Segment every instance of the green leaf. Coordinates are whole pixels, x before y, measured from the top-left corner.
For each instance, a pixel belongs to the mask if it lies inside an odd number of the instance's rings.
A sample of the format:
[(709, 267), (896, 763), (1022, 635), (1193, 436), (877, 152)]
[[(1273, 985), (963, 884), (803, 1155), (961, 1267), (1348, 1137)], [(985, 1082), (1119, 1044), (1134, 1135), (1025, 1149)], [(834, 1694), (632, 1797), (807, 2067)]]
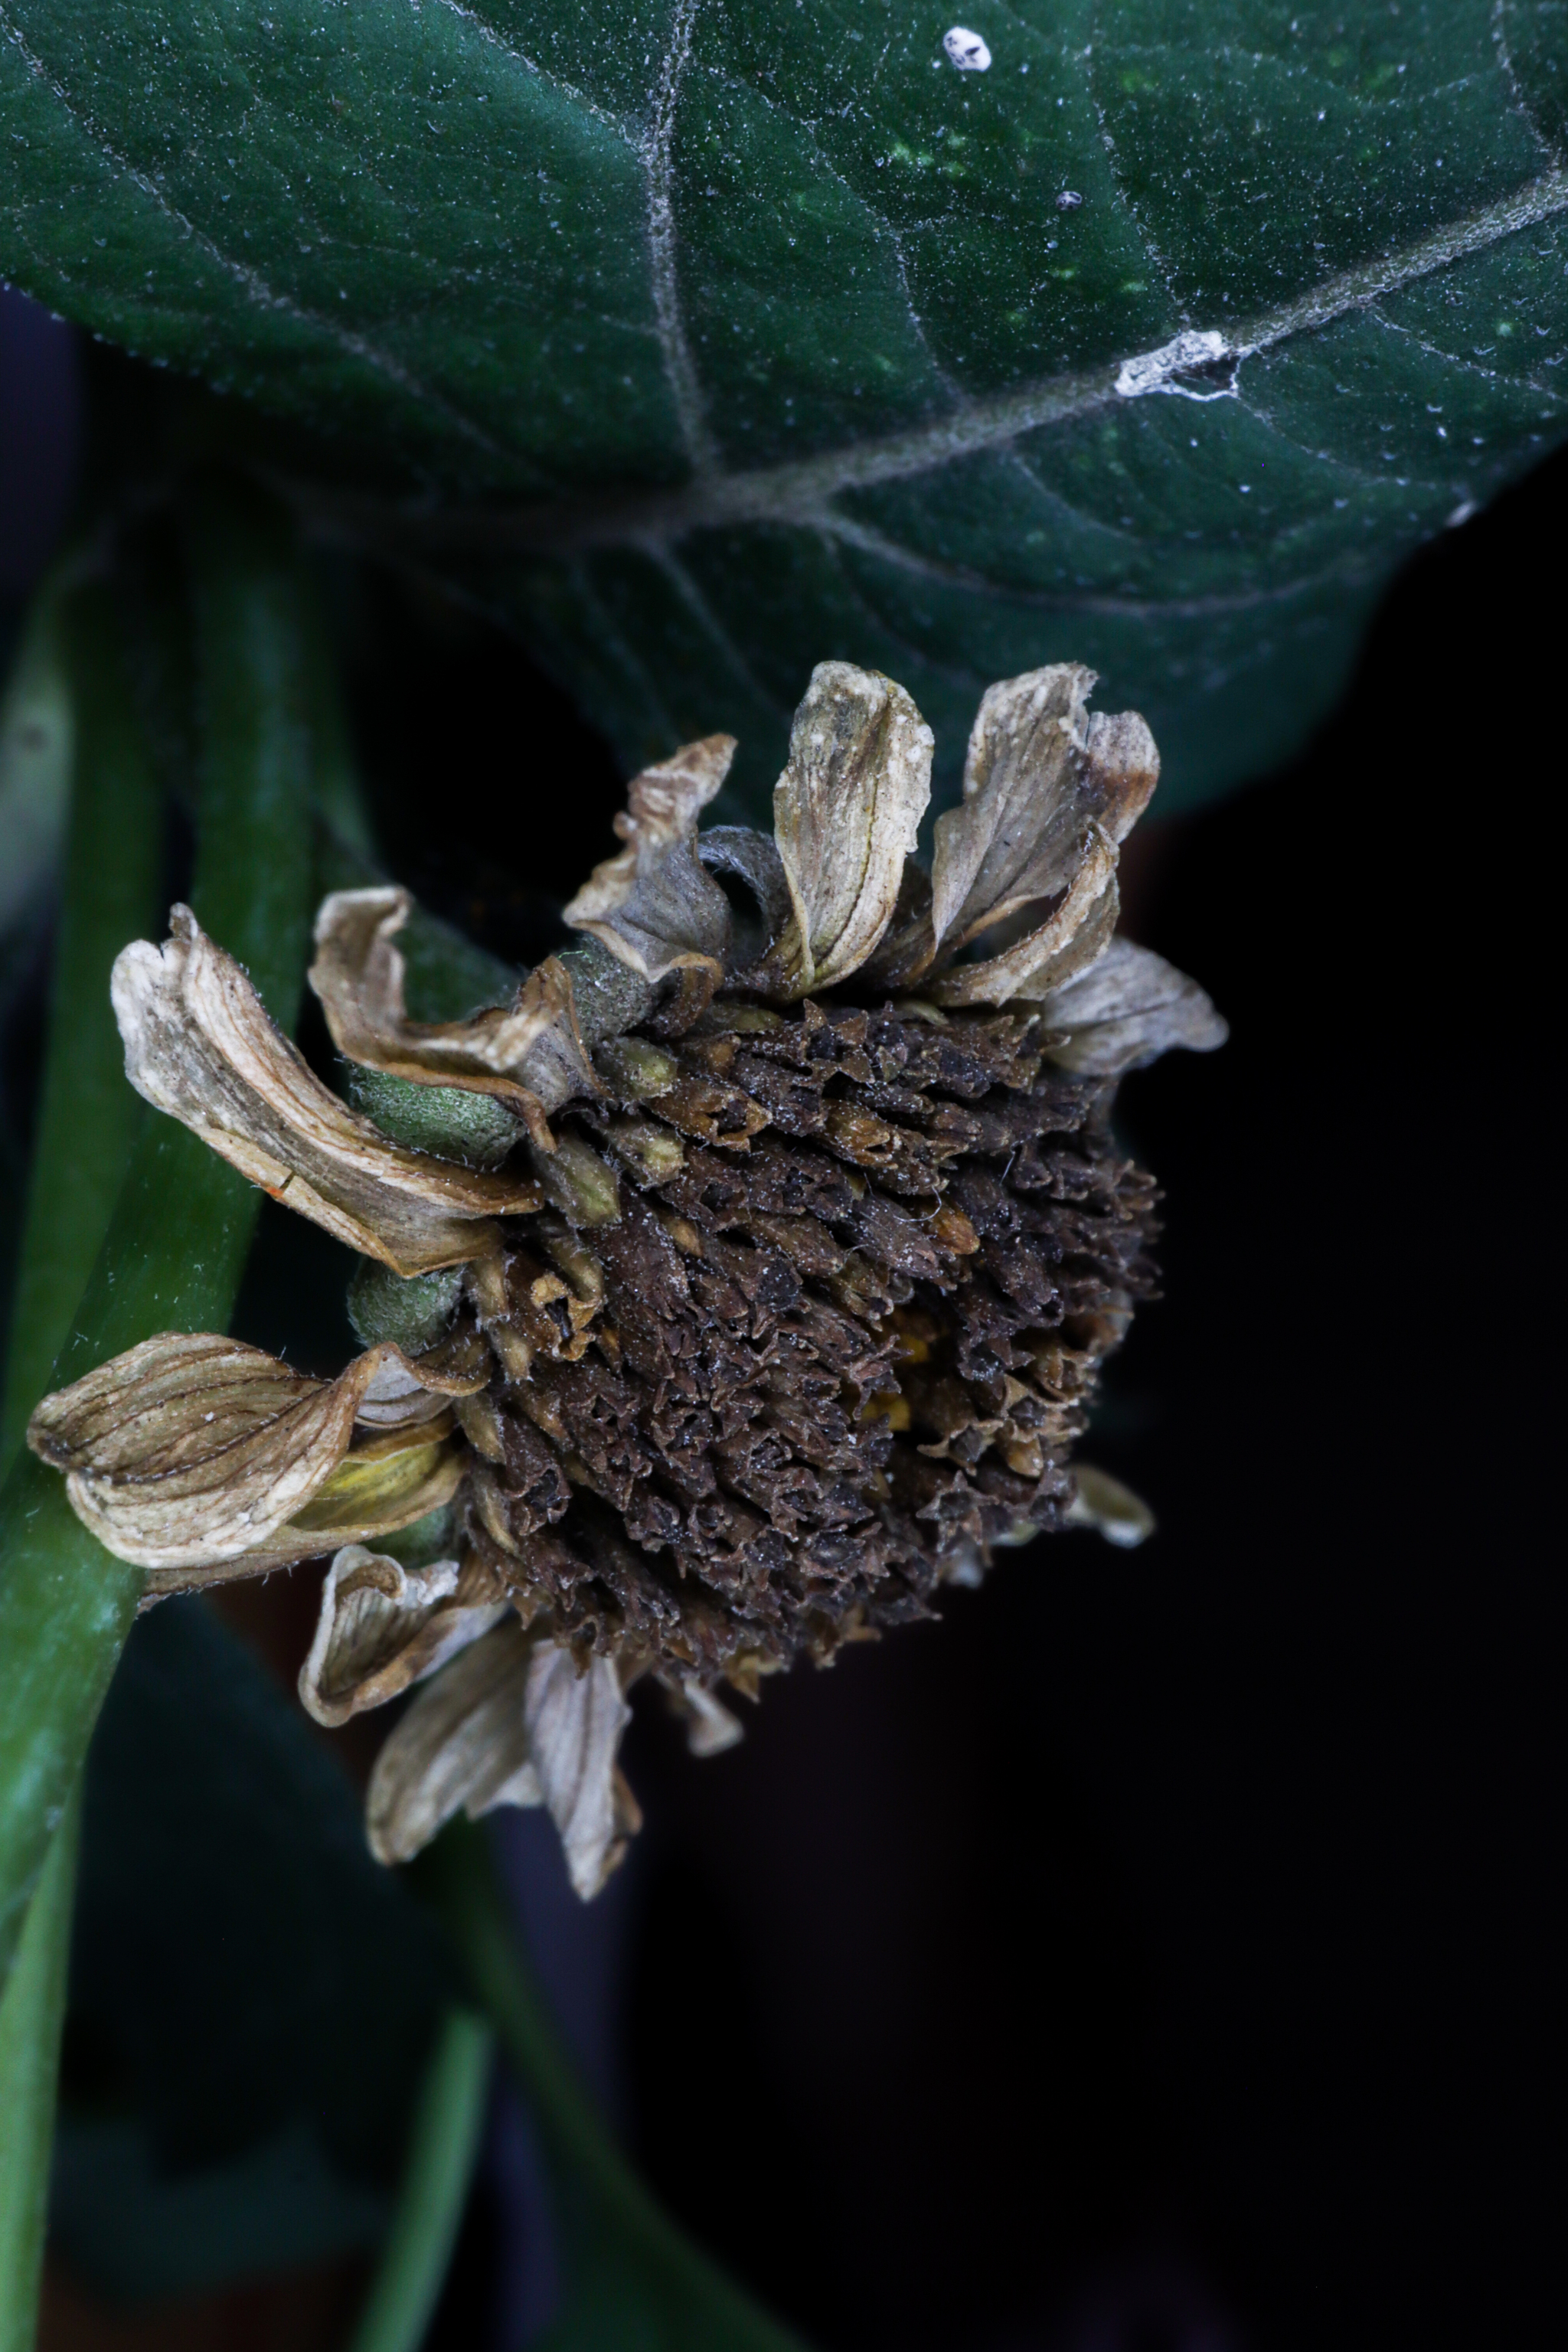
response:
[(115, 2299), (186, 2293), (374, 2243), (384, 2231), (420, 2067), (431, 2043), (444, 1991), (443, 1957), (416, 1904), (367, 1853), (356, 1791), (292, 1701), (200, 1601), (161, 1606), (137, 1626), (104, 1706), (89, 1762), (52, 2223), (58, 2247), (78, 2276)]
[[(1071, 654), (1102, 669), (1104, 701), (1142, 707), (1165, 749), (1167, 809), (1235, 782), (1290, 751), (1338, 692), (1369, 612), (1397, 562), (1562, 438), (1568, 328), (1568, 184), (1559, 150), (1568, 103), (1561, 8), (1523, 0), (1302, 7), (1278, 0), (973, 1), (991, 68), (960, 73), (943, 53), (947, 10), (901, 0), (248, 0), (198, 13), (154, 0), (5, 0), (0, 6), (0, 271), (105, 336), (316, 429), (318, 472), (438, 489), (447, 506), (401, 513), (361, 501), (345, 519), (510, 615), (633, 761), (722, 725), (743, 738), (734, 795), (754, 811), (782, 761), (786, 719), (815, 659), (846, 656), (896, 673), (939, 730), (939, 780), (951, 791), (975, 699), (990, 677)], [(1206, 372), (1152, 359), (1181, 334), (1211, 338)]]
[[(205, 721), (200, 830), (192, 901), (199, 919), (245, 962), (270, 1010), (290, 1026), (301, 989), (310, 933), (309, 692), (293, 549), (274, 515), (247, 498), (208, 485), (195, 501), (191, 518)], [(72, 1514), (58, 1475), (24, 1454), (0, 1488), (0, 1983), (9, 1971), (29, 1900), (141, 1594), (142, 1575), (106, 1554)], [(160, 1329), (220, 1328), (230, 1309), (260, 1202), (258, 1192), (172, 1119), (143, 1123), (98, 1261), (54, 1372), (61, 1385)]]

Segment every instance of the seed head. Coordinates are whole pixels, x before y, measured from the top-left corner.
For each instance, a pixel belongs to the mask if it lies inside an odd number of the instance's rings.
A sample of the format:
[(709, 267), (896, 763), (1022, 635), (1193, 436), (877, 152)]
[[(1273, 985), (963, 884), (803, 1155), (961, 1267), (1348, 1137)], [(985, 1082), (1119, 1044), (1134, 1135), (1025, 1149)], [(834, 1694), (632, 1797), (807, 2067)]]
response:
[(351, 1074), (352, 1108), (322, 1084), (269, 1021), (243, 971), (178, 908), (163, 950), (139, 941), (117, 963), (113, 992), (132, 1084), (270, 1192), (363, 1253), (350, 1308), (366, 1351), (329, 1383), (216, 1336), (164, 1334), (44, 1402), (28, 1441), (67, 1473), (72, 1506), (111, 1550), (147, 1568), (150, 1597), (331, 1552), (302, 1698), (329, 1725), (423, 1685), (381, 1752), (367, 1804), (373, 1849), (404, 1859), (459, 1809), (546, 1804), (580, 1894), (595, 1892), (637, 1821), (615, 1759), (633, 1682), (659, 1683), (703, 1755), (740, 1736), (720, 1690), (756, 1696), (763, 1676), (933, 1612), (942, 1584), (978, 1582), (996, 1549), (1070, 1523), (1135, 1542), (1152, 1523), (1134, 1496), (1071, 1461), (1101, 1365), (1152, 1286), (1153, 1183), (1118, 1147), (1110, 1120), (1117, 1077), (1170, 1045), (1215, 1046), (1225, 1027), (1196, 984), (1116, 934), (1118, 847), (1154, 789), (1159, 760), (1142, 719), (1089, 714), (1090, 672), (1059, 665), (991, 688), (972, 732), (962, 805), (937, 820), (930, 875), (912, 856), (928, 795), (932, 736), (891, 680), (833, 662), (815, 671), (774, 798), (774, 835), (697, 824), (735, 750), (715, 735), (636, 778), (610, 857), (565, 909), (584, 941), (527, 975), (510, 1003), (437, 1025), (407, 1017), (398, 938), (412, 902), (396, 887), (334, 893), (321, 908), (311, 982)]

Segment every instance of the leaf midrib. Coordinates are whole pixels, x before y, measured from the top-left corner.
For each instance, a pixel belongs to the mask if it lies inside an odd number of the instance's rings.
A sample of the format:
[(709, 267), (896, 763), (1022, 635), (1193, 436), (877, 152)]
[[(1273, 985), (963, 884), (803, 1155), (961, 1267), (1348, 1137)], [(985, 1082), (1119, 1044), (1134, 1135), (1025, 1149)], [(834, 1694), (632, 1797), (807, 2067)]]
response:
[[(919, 427), (841, 446), (816, 457), (741, 471), (705, 470), (675, 491), (621, 493), (600, 499), (550, 501), (499, 513), (458, 508), (405, 518), (399, 532), (404, 544), (428, 550), (574, 554), (610, 545), (668, 546), (696, 530), (746, 523), (785, 522), (810, 527), (826, 519), (831, 500), (845, 492), (917, 476), (960, 458), (983, 453), (1047, 425), (1070, 422), (1121, 403), (1115, 382), (1131, 352), (1091, 369), (1069, 372), (992, 396), (972, 399)], [(1302, 295), (1221, 331), (1236, 366), (1301, 335), (1315, 332), (1390, 294), (1568, 210), (1568, 169), (1554, 169), (1391, 254), (1337, 274)], [(327, 501), (344, 519), (371, 520), (363, 500)]]

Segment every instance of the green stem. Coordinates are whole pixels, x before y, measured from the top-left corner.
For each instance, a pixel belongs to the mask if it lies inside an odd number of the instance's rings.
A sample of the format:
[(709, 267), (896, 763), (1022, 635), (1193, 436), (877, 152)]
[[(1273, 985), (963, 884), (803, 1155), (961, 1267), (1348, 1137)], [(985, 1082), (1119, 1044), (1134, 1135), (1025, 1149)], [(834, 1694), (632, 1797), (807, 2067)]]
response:
[(33, 1165), (22, 1235), (0, 1431), (0, 1464), (8, 1465), (69, 1330), (123, 1181), (143, 1106), (123, 1079), (123, 1053), (110, 1003), (110, 971), (121, 947), (155, 923), (162, 854), (161, 798), (157, 778), (137, 722), (110, 591), (96, 583), (78, 590), (66, 605), (60, 635), (75, 744), (61, 903)]
[[(205, 927), (246, 964), (275, 1018), (291, 1027), (302, 982), (310, 929), (309, 701), (297, 557), (268, 510), (239, 491), (210, 485), (195, 499), (190, 529), (205, 732), (194, 906)], [(73, 1517), (59, 1476), (28, 1455), (17, 1461), (0, 1496), (0, 1972), (8, 1973), (31, 1896), (142, 1592), (142, 1572), (109, 1557)], [(236, 1173), (174, 1122), (156, 1118), (143, 1126), (112, 1221), (54, 1376), (66, 1382), (161, 1329), (222, 1329), (232, 1307), (259, 1199)]]
[[(0, 1430), (0, 1462), (9, 1460), (69, 1327), (124, 1179), (142, 1107), (124, 1082), (121, 1053), (109, 1003), (109, 971), (120, 947), (153, 919), (161, 842), (161, 793), (136, 723), (109, 594), (96, 583), (71, 596), (58, 629), (60, 692), (74, 740), (68, 838), (37, 1133), (23, 1236)], [(0, 2011), (0, 2352), (29, 2352), (35, 2326), (46, 2210), (59, 2035), (64, 2009), (79, 1806), (75, 1795), (56, 1834), (27, 1915), (15, 1970)]]
[(46, 2222), (60, 2034), (63, 2019), (80, 1807), (79, 1788), (68, 1800), (27, 1915), (11, 1978), (0, 2006), (0, 2352), (33, 2352)]
[(461, 2221), (482, 2132), (494, 2044), (489, 2027), (468, 2011), (453, 2010), (444, 2020), (418, 2097), (399, 2195), (384, 2253), (348, 2352), (417, 2352), (441, 2290)]
[(552, 2162), (566, 2273), (562, 2311), (545, 2340), (550, 2352), (590, 2352), (633, 2341), (647, 2352), (800, 2352), (799, 2340), (761, 2310), (682, 2234), (628, 2165), (559, 2044), (542, 1996), (521, 1955), (482, 1831), (461, 1821), (451, 1825), (413, 1870), (457, 1946), (474, 1989), (526, 2088)]

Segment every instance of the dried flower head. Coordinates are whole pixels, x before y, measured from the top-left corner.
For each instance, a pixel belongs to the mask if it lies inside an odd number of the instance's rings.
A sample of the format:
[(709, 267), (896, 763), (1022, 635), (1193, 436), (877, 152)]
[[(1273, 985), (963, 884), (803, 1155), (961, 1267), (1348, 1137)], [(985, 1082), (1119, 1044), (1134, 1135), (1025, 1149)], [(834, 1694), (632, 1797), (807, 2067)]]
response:
[(167, 945), (127, 948), (113, 982), (131, 1082), (266, 1188), (363, 1253), (350, 1307), (366, 1350), (334, 1381), (314, 1381), (223, 1337), (164, 1334), (43, 1402), (28, 1442), (66, 1473), (72, 1506), (111, 1551), (146, 1567), (151, 1597), (332, 1552), (300, 1696), (328, 1726), (421, 1685), (381, 1751), (368, 1797), (370, 1843), (385, 1861), (410, 1856), (452, 1815), (511, 1802), (549, 1808), (580, 1894), (597, 1890), (638, 1819), (615, 1759), (635, 1680), (660, 1683), (701, 1755), (740, 1737), (719, 1694), (930, 1612), (942, 1582), (976, 1582), (996, 1548), (1070, 1523), (1135, 1543), (1152, 1523), (1135, 1496), (1070, 1459), (1102, 1361), (1152, 1286), (1153, 1183), (1116, 1144), (1109, 1120), (1117, 1076), (1173, 1045), (1212, 1048), (1226, 1030), (1197, 985), (1116, 934), (1118, 847), (1155, 787), (1158, 754), (1142, 719), (1089, 715), (1089, 671), (1059, 665), (991, 688), (974, 722), (961, 806), (938, 820), (929, 876), (911, 855), (928, 797), (932, 736), (891, 680), (832, 662), (814, 672), (774, 798), (774, 835), (697, 825), (734, 751), (722, 735), (689, 746), (632, 782), (621, 840), (565, 911), (585, 940), (524, 979), (511, 1002), (439, 1026), (409, 1020), (397, 937), (411, 903), (397, 888), (337, 892), (321, 908), (311, 982), (369, 1117), (327, 1089), (270, 1022), (243, 971), (178, 908)]

